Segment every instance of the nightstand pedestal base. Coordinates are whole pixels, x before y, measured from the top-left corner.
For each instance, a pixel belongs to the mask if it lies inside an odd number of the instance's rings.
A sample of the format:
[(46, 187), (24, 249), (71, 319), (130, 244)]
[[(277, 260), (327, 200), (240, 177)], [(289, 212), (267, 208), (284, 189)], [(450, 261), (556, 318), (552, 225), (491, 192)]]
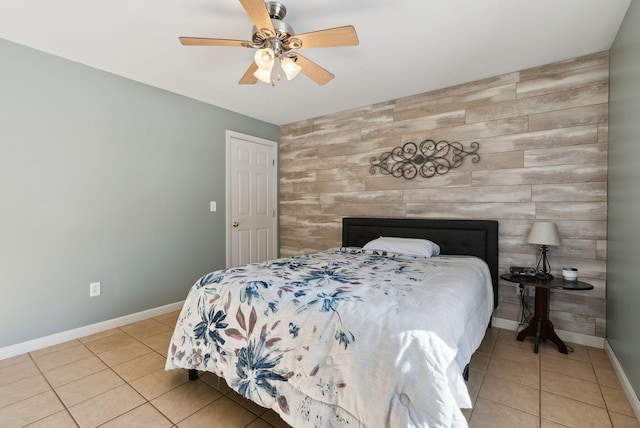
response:
[(549, 298), (550, 292), (549, 288), (541, 288), (536, 288), (535, 299), (535, 315), (530, 321), (528, 326), (518, 334), (517, 341), (523, 341), (526, 337), (531, 336), (535, 337), (534, 353), (538, 353), (540, 341), (549, 341), (553, 342), (561, 353), (568, 354), (568, 350), (564, 342), (556, 335), (552, 322), (548, 319), (549, 305)]
[(538, 353), (540, 341), (549, 341), (553, 342), (561, 353), (568, 354), (568, 349), (565, 343), (557, 336), (552, 323), (549, 319), (549, 310), (550, 288), (561, 288), (567, 290), (586, 290), (593, 289), (593, 285), (580, 281), (565, 281), (559, 278), (543, 279), (532, 277), (526, 277), (514, 275), (504, 274), (499, 278), (526, 286), (535, 287), (535, 303), (534, 316), (530, 321), (528, 326), (517, 335), (517, 340), (522, 341), (529, 336), (535, 337), (534, 353)]

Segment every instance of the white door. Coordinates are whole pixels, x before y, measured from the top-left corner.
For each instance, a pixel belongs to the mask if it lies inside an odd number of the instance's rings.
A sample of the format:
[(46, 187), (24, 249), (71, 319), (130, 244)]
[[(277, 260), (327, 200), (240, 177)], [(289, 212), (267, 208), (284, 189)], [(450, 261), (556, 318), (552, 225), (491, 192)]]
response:
[(227, 147), (227, 267), (263, 261), (277, 257), (277, 238), (276, 234), (277, 224), (277, 143), (227, 130), (226, 136)]

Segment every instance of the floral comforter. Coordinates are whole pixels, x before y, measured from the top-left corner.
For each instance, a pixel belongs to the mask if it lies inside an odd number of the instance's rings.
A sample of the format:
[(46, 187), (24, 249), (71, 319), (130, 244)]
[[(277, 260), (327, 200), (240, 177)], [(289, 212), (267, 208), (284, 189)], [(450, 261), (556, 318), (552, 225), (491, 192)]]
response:
[(461, 371), (481, 341), (491, 316), (493, 299), (490, 274), (484, 260), (464, 256), (441, 256), (425, 259), (351, 248), (338, 248), (323, 252), (286, 258), (213, 272), (199, 279), (189, 292), (169, 346), (166, 369), (189, 368), (213, 372), (224, 378), (235, 391), (260, 405), (277, 411), (286, 422), (295, 427), (333, 427), (337, 426), (368, 427), (443, 427), (468, 425), (459, 408), (472, 407)]

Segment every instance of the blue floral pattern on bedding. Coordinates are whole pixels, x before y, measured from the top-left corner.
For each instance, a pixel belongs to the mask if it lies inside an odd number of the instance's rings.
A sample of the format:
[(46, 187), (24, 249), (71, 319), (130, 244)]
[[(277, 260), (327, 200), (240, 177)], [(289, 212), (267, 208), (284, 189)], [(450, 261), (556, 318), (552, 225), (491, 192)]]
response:
[[(401, 353), (406, 326), (412, 328), (417, 314), (408, 308), (409, 320), (402, 318), (398, 310), (400, 303), (405, 306), (415, 303), (413, 293), (422, 288), (426, 272), (448, 265), (446, 257), (423, 259), (351, 248), (343, 248), (227, 269), (204, 275), (190, 290), (179, 318), (168, 350), (167, 369), (182, 367), (210, 371), (226, 379), (228, 384), (241, 395), (267, 408), (274, 408), (288, 422), (297, 426), (371, 425), (362, 412), (363, 390), (380, 387), (365, 369), (394, 371), (399, 361), (414, 350), (395, 357), (396, 350)], [(446, 347), (436, 358), (444, 361), (446, 373), (456, 354)], [(371, 357), (379, 353), (389, 353), (388, 347), (392, 348), (391, 363)], [(386, 402), (383, 414), (399, 413)], [(384, 380), (392, 372), (380, 375)]]

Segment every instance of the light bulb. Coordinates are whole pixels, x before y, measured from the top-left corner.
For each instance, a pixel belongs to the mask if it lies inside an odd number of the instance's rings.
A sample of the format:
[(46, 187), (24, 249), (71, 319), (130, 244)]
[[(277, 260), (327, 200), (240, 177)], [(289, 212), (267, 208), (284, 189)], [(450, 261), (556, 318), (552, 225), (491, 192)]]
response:
[(281, 62), (282, 69), (283, 69), (288, 80), (291, 80), (296, 77), (299, 72), (300, 72), (302, 67), (295, 63), (292, 59), (288, 57), (284, 57)]
[(268, 48), (263, 48), (257, 50), (254, 56), (255, 64), (261, 69), (269, 70), (273, 67), (274, 59), (274, 53), (272, 49)]

